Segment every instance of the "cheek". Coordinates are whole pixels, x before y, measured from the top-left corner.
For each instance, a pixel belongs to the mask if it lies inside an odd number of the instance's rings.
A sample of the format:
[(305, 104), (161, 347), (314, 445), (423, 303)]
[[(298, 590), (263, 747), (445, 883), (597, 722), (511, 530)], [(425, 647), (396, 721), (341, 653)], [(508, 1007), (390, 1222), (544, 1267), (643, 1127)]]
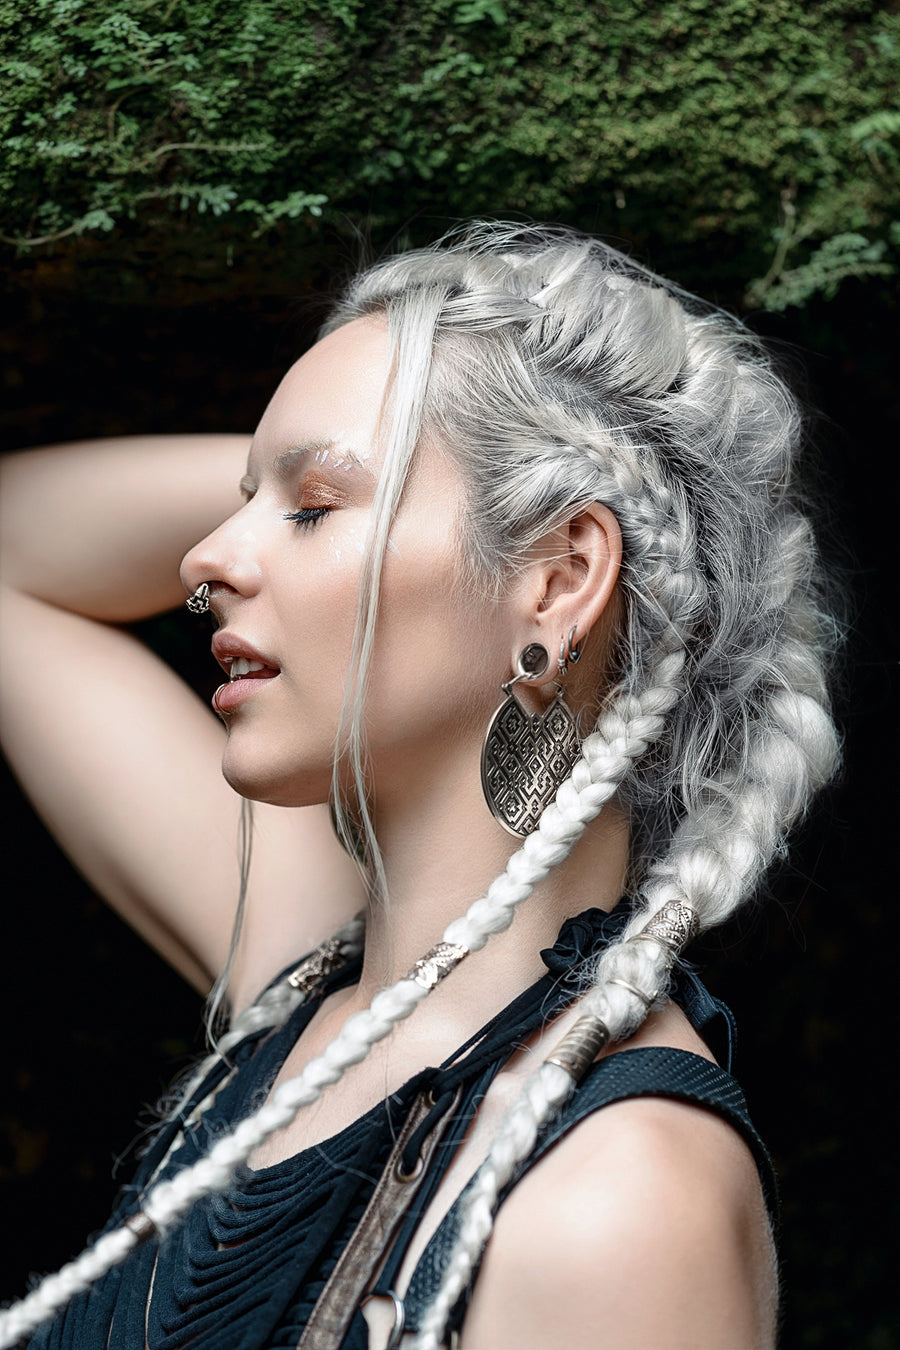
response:
[(479, 725), (499, 701), (499, 681), (505, 677), (505, 627), (497, 606), (469, 598), (457, 559), (450, 556), (435, 557), (432, 551), (418, 567), (386, 566), (369, 693), (369, 708), (373, 724), (388, 721), (399, 734), (404, 726), (410, 734), (445, 725), (457, 733), (470, 723)]
[(345, 523), (341, 527), (326, 521), (321, 528), (323, 532), (321, 553), (324, 566), (336, 569), (338, 574), (344, 573), (353, 579), (354, 588), (358, 585), (358, 581), (366, 546), (367, 532), (361, 524)]
[(315, 548), (287, 559), (282, 572), (289, 580), (279, 594), (277, 620), (294, 663), (308, 673), (311, 667), (318, 669), (323, 685), (331, 677), (335, 683), (342, 686), (351, 648), (356, 613), (362, 551), (354, 527), (338, 532), (325, 521), (315, 541)]

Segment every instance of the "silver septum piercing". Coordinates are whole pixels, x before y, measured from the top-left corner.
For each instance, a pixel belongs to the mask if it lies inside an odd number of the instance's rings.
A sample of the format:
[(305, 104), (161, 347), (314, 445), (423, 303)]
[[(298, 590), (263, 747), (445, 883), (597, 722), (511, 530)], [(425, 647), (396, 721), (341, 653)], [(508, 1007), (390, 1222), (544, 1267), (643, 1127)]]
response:
[(204, 581), (186, 601), (186, 606), (192, 613), (200, 615), (207, 613), (210, 607), (209, 596), (209, 584)]

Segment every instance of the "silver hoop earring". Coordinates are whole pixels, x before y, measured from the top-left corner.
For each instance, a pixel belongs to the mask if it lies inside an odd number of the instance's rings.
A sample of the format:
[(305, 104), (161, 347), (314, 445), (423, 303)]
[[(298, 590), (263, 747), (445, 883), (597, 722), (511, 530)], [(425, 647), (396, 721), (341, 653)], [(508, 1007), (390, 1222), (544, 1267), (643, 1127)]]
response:
[(207, 613), (210, 607), (209, 596), (209, 584), (204, 581), (186, 601), (186, 606), (192, 613), (200, 615)]
[(571, 630), (567, 640), (564, 634), (561, 639), (557, 665), (559, 677), (563, 678), (567, 674), (569, 662), (574, 666), (581, 659), (582, 649), (582, 642), (574, 643), (574, 636), (577, 628), (577, 624)]
[(537, 828), (542, 814), (572, 770), (580, 752), (580, 747), (574, 715), (564, 698), (562, 687), (557, 683), (557, 696), (541, 714), (533, 714), (523, 707), (514, 693), (514, 686), (521, 681), (531, 682), (545, 673), (550, 659), (546, 648), (539, 644), (529, 644), (518, 657), (516, 677), (501, 686), (506, 697), (489, 722), (482, 749), (481, 779), (484, 796), (492, 815), (506, 831), (522, 839)]

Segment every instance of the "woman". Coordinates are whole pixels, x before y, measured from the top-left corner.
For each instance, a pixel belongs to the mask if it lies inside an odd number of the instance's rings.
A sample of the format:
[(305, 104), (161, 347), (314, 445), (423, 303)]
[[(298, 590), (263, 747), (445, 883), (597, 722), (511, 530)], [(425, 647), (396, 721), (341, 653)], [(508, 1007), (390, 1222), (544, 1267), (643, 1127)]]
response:
[[(447, 244), (387, 261), (356, 278), (316, 345), (286, 375), (253, 438), (143, 440), (32, 452), (6, 464), (8, 527), (5, 616), (29, 667), (5, 680), (9, 750), (34, 799), (94, 885), (196, 985), (227, 990), (231, 1029), (191, 1081), (99, 1242), (0, 1321), (4, 1346), (35, 1329), (34, 1345), (386, 1346), (771, 1346), (776, 1309), (768, 1164), (733, 1081), (714, 1061), (726, 1017), (678, 960), (685, 945), (744, 901), (836, 758), (822, 674), (825, 638), (811, 530), (795, 503), (796, 407), (754, 341), (736, 325), (599, 244), (561, 231), (480, 227)], [(213, 653), (226, 674), (211, 717), (169, 671), (113, 625), (177, 604), (176, 556), (206, 530), (181, 565), (190, 607), (214, 613)], [(243, 798), (257, 803), (241, 935), (232, 944), (232, 851)], [(55, 656), (91, 672), (73, 708)]]

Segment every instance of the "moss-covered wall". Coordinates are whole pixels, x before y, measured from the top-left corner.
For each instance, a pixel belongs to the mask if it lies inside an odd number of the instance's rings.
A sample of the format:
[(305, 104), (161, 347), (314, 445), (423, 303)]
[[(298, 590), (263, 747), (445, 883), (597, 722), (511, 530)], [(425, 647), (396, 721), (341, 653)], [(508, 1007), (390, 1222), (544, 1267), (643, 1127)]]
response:
[(731, 301), (776, 308), (834, 290), (844, 276), (888, 274), (900, 247), (900, 108), (900, 15), (896, 5), (833, 0), (627, 0), (593, 4), (554, 0), (168, 0), (0, 0), (3, 238), (33, 254), (102, 237), (128, 267), (135, 256), (167, 255), (172, 270), (233, 283), (237, 271), (292, 270), (300, 280), (325, 223), (343, 232), (362, 229), (377, 242), (434, 233), (431, 217), (512, 214), (561, 220), (626, 238), (661, 268), (701, 276)]

